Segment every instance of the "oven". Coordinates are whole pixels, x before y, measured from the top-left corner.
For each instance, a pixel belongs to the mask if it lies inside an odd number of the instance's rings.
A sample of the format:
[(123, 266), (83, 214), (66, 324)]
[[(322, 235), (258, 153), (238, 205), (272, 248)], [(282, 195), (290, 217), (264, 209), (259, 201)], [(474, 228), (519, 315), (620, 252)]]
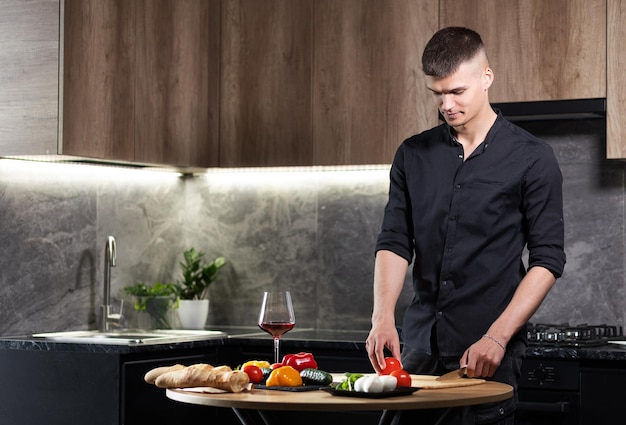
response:
[[(600, 397), (607, 393), (620, 394), (620, 387), (608, 388), (604, 385), (600, 386), (589, 378), (597, 369), (586, 364), (576, 355), (559, 357), (554, 355), (547, 358), (532, 355), (525, 358), (522, 367), (522, 375), (519, 382), (519, 401), (516, 417), (516, 425), (585, 425), (589, 423), (585, 418), (589, 416), (595, 416), (597, 412), (592, 412), (593, 407), (588, 395)], [(567, 324), (528, 324), (528, 339), (531, 353), (535, 347), (550, 348), (571, 348), (578, 349), (606, 345), (608, 340), (622, 338), (622, 327), (602, 325), (596, 326), (583, 325), (571, 326)]]
[(517, 410), (516, 425), (570, 425), (577, 424), (580, 416), (580, 389), (579, 382), (580, 370), (578, 361), (556, 360), (543, 360), (532, 358), (526, 358), (522, 367), (522, 374), (519, 384), (519, 400)]

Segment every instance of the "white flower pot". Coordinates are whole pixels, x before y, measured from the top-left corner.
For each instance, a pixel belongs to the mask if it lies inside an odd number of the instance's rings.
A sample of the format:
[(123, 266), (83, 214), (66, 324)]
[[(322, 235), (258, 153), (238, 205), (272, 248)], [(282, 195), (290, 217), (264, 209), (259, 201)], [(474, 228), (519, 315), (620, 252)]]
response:
[(178, 311), (178, 315), (181, 327), (184, 329), (204, 329), (207, 320), (209, 309), (209, 299), (203, 299), (201, 300), (180, 300)]

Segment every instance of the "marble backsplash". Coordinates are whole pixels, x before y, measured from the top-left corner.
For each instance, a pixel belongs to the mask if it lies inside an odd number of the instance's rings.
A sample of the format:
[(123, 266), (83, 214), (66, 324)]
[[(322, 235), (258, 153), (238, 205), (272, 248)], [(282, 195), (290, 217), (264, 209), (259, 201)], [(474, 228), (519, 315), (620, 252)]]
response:
[[(112, 271), (112, 285), (116, 306), (124, 296), (122, 288), (138, 281), (167, 282), (177, 278), (183, 250), (193, 246), (211, 257), (222, 255), (229, 261), (210, 291), (211, 303), (208, 326), (255, 326), (263, 290), (291, 289), (299, 327), (368, 330), (372, 303), (373, 247), (380, 224), (388, 186), (388, 171), (334, 171), (263, 173), (247, 170), (240, 172), (218, 172), (203, 176), (181, 178), (168, 174), (99, 167), (0, 161), (0, 335), (13, 335), (39, 331), (94, 328), (102, 298), (104, 245), (107, 235), (115, 236), (117, 243), (117, 265)], [(624, 269), (624, 162), (605, 160), (604, 120), (526, 122), (519, 124), (549, 141), (559, 158), (564, 178), (567, 265), (563, 275), (532, 321), (583, 323), (622, 323), (626, 317), (626, 285)], [(399, 322), (411, 295), (408, 277), (396, 313)], [(126, 311), (133, 310), (126, 299)]]

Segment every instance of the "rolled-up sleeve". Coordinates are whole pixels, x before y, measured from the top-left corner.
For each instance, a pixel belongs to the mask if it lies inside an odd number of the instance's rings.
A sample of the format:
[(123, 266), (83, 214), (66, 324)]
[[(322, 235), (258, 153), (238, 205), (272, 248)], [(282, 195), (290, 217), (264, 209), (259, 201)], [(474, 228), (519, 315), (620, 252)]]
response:
[(562, 185), (563, 179), (559, 166), (550, 146), (544, 144), (537, 153), (535, 160), (528, 169), (524, 181), (525, 196), (523, 196), (528, 237), (527, 247), (529, 252), (529, 268), (536, 266), (542, 266), (549, 270), (557, 278), (562, 276), (566, 260), (564, 249), (564, 227)]
[(387, 250), (395, 253), (411, 263), (414, 249), (413, 232), (411, 221), (411, 204), (408, 194), (405, 169), (404, 156), (404, 145), (401, 145), (395, 156), (390, 173), (390, 181), (389, 198), (384, 211), (384, 216), (381, 231), (378, 237), (375, 252), (382, 250)]

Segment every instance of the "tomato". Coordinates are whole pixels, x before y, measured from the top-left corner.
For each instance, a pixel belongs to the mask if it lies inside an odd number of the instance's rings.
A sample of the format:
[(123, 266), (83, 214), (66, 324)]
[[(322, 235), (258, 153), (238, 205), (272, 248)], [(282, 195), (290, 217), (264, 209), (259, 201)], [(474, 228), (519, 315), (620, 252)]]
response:
[(243, 368), (243, 372), (247, 374), (251, 383), (256, 384), (260, 383), (263, 379), (263, 372), (258, 366), (254, 365), (248, 365)]
[(390, 375), (393, 371), (401, 369), (401, 366), (400, 361), (395, 358), (390, 357), (386, 357), (385, 362), (386, 366), (385, 367), (381, 372), (382, 375)]
[(412, 381), (411, 377), (409, 373), (402, 369), (398, 369), (391, 372), (390, 375), (391, 376), (395, 377), (397, 380), (397, 387), (411, 387), (412, 383)]

